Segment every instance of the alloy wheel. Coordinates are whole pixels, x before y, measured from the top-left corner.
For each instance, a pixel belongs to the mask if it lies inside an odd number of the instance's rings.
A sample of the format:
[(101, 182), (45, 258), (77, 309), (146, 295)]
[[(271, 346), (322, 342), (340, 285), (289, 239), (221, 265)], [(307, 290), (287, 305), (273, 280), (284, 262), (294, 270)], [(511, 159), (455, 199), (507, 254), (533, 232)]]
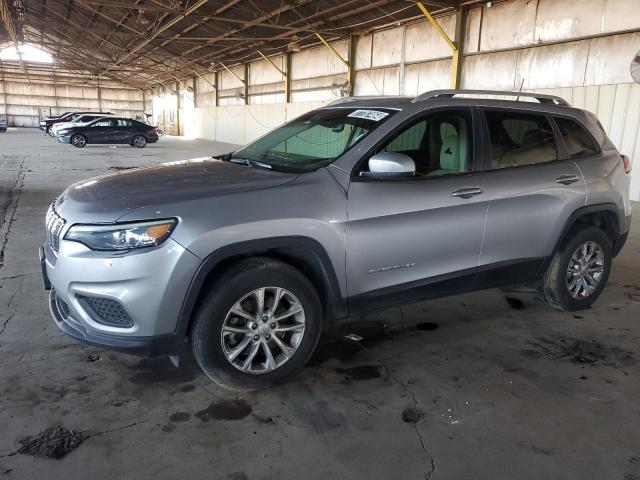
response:
[(571, 296), (576, 299), (584, 298), (590, 296), (597, 288), (600, 283), (604, 273), (604, 263), (605, 259), (603, 249), (597, 242), (591, 241), (587, 241), (577, 247), (569, 262), (566, 274), (566, 279), (567, 287)]
[(72, 142), (75, 147), (84, 147), (86, 144), (86, 138), (81, 135), (77, 135), (72, 138)]
[(248, 293), (238, 300), (228, 312), (223, 324), (221, 334), (222, 349), (227, 360), (236, 368), (244, 373), (259, 374), (270, 372), (280, 367), (290, 359), (301, 344), (305, 330), (305, 311), (299, 299), (289, 291), (283, 288), (270, 286), (260, 288)]

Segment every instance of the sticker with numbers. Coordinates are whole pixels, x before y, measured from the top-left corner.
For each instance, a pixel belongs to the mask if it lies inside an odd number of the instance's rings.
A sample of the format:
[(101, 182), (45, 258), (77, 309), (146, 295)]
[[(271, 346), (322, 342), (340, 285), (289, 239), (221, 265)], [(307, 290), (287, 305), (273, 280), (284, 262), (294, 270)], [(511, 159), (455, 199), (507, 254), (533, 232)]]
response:
[(361, 118), (371, 120), (377, 122), (389, 115), (387, 112), (378, 111), (372, 110), (357, 110), (348, 115), (348, 117), (357, 118)]

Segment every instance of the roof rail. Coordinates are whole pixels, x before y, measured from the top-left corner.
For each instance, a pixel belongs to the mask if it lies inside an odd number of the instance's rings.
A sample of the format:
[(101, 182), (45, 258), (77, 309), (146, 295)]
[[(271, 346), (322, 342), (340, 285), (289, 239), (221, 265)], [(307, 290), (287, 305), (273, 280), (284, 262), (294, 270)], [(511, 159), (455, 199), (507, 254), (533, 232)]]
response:
[(403, 97), (395, 95), (368, 95), (364, 96), (353, 96), (343, 97), (332, 101), (325, 106), (333, 106), (341, 104), (350, 102), (359, 101), (378, 100), (382, 98), (405, 98), (407, 99), (411, 97)]
[(540, 104), (552, 104), (562, 106), (569, 106), (568, 102), (562, 98), (557, 96), (544, 94), (520, 92), (485, 90), (454, 90), (444, 89), (442, 90), (435, 90), (426, 92), (414, 98), (411, 103), (414, 103), (429, 100), (447, 98), (452, 98), (457, 95), (462, 95), (469, 94), (473, 95), (498, 96), (513, 96), (517, 98), (522, 97), (535, 98)]

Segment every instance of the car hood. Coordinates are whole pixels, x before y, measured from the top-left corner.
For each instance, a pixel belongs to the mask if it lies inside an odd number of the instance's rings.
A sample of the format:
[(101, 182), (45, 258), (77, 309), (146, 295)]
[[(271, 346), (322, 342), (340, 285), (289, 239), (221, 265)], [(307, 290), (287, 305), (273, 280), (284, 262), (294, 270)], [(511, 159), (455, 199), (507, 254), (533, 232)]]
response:
[(132, 169), (96, 177), (73, 184), (56, 199), (55, 208), (59, 215), (74, 223), (90, 223), (113, 222), (132, 211), (144, 207), (156, 207), (160, 209), (167, 205), (215, 197), (242, 191), (276, 186), (294, 180), (298, 175), (234, 164), (208, 157), (160, 164), (153, 166)]

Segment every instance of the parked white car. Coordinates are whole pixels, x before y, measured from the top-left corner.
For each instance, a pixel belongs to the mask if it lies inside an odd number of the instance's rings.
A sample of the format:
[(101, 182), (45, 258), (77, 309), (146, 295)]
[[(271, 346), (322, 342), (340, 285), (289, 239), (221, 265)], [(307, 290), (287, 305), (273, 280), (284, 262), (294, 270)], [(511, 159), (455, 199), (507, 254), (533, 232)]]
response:
[(115, 115), (109, 114), (105, 114), (93, 113), (91, 114), (84, 114), (77, 117), (73, 120), (69, 122), (58, 123), (51, 126), (50, 131), (50, 135), (54, 137), (57, 136), (58, 132), (64, 129), (73, 127), (77, 127), (86, 125), (95, 120), (106, 117), (111, 117)]

